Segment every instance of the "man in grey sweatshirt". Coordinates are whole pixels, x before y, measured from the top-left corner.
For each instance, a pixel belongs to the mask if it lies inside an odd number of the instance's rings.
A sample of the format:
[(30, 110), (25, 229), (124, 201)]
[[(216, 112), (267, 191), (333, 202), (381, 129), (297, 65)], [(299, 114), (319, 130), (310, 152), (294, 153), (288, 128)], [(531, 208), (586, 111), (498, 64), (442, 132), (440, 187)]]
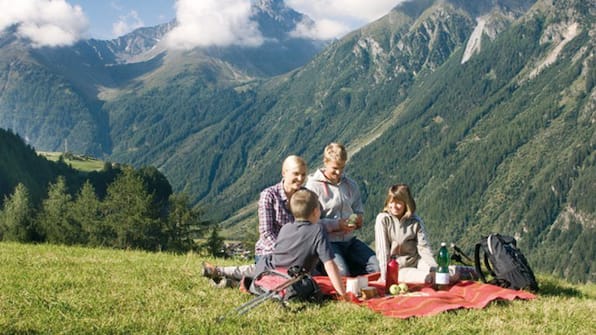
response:
[(324, 167), (314, 172), (307, 180), (306, 187), (317, 194), (322, 207), (320, 223), (326, 228), (335, 256), (335, 261), (338, 266), (342, 276), (353, 276), (380, 271), (374, 250), (355, 237), (354, 230), (361, 228), (363, 223), (363, 206), (360, 192), (357, 184), (343, 173), (347, 159), (347, 151), (343, 145), (336, 143), (331, 143), (325, 147), (323, 159)]

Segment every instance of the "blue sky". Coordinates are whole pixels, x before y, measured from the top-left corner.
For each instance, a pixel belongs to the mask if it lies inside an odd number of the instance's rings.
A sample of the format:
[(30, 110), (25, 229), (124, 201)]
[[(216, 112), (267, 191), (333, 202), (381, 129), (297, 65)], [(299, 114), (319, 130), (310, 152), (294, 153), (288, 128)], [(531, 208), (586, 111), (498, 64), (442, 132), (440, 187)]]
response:
[(80, 5), (89, 21), (89, 28), (88, 32), (91, 37), (98, 39), (111, 39), (127, 33), (139, 27), (148, 26), (152, 26), (171, 21), (176, 17), (175, 4), (175, 0), (68, 0), (73, 5)]
[[(252, 19), (250, 10), (251, 2), (265, 0), (0, 0), (0, 32), (10, 26), (17, 26), (17, 35), (29, 41), (34, 47), (70, 45), (83, 38), (111, 39), (124, 35), (140, 27), (152, 26), (176, 19), (178, 23), (163, 39), (167, 47), (178, 49), (190, 49), (201, 46), (227, 46), (232, 45), (257, 46), (265, 41), (258, 27)], [(317, 39), (339, 38), (347, 33), (383, 16), (399, 3), (406, 0), (284, 0), (286, 5), (314, 20), (315, 24), (299, 23), (292, 35)]]

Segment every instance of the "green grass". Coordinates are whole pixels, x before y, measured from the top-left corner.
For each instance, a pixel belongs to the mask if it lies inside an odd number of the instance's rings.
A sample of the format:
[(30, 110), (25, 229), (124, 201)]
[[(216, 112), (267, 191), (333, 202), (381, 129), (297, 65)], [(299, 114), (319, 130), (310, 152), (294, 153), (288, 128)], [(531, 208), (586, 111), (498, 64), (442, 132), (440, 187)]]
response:
[[(64, 162), (68, 165), (75, 169), (83, 171), (99, 171), (103, 169), (105, 162), (97, 159), (86, 156), (82, 156), (71, 154), (66, 156), (73, 158), (64, 158)], [(60, 156), (64, 154), (61, 152), (38, 152), (39, 155), (42, 156), (51, 161), (58, 161)]]
[(218, 317), (253, 298), (235, 289), (217, 289), (209, 286), (208, 280), (201, 276), (201, 261), (207, 260), (234, 265), (234, 260), (215, 260), (195, 254), (180, 255), (45, 245), (29, 245), (0, 242), (0, 334), (289, 334), (565, 334), (596, 334), (596, 284), (573, 285), (551, 277), (539, 276), (542, 288), (538, 298), (530, 301), (496, 302), (481, 310), (459, 310), (428, 317), (413, 318), (406, 320), (388, 318), (355, 304), (331, 302), (321, 305), (308, 305), (303, 311), (295, 312), (282, 309), (278, 303), (266, 302), (244, 316), (232, 316), (220, 323), (214, 322)]

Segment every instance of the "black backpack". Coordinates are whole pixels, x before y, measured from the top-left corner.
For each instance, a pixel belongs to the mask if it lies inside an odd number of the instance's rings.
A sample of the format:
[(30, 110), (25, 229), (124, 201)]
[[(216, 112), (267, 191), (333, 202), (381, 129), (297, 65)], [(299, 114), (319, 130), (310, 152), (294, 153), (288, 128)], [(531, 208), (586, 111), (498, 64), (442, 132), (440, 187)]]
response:
[(484, 265), (493, 278), (489, 283), (503, 287), (517, 290), (524, 289), (536, 292), (539, 288), (533, 272), (528, 263), (525, 257), (517, 247), (515, 238), (506, 235), (496, 234), (491, 234), (482, 237), (475, 247), (475, 267), (481, 280), (486, 283), (487, 281), (482, 269), (480, 257), (481, 249), (484, 253)]

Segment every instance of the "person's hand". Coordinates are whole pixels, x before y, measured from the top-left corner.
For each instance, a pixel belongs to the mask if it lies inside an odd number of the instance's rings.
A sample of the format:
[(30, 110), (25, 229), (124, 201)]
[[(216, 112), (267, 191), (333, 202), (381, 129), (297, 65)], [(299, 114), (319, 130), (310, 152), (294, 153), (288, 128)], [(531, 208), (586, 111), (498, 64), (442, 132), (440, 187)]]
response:
[(346, 232), (346, 233), (351, 232), (357, 228), (357, 225), (353, 225), (353, 226), (348, 225), (349, 219), (340, 219), (339, 222), (339, 227), (341, 231)]
[(354, 293), (347, 292), (343, 294), (342, 295), (338, 294), (337, 299), (338, 301), (347, 302), (351, 302), (355, 300), (353, 299), (358, 299), (352, 294)]
[(358, 217), (356, 221), (356, 229), (360, 229), (362, 227), (363, 223), (363, 216), (360, 214), (358, 214)]
[(435, 270), (433, 269), (431, 269), (429, 273), (429, 274), (426, 275), (425, 280), (425, 284), (430, 286), (434, 285), (435, 274)]

